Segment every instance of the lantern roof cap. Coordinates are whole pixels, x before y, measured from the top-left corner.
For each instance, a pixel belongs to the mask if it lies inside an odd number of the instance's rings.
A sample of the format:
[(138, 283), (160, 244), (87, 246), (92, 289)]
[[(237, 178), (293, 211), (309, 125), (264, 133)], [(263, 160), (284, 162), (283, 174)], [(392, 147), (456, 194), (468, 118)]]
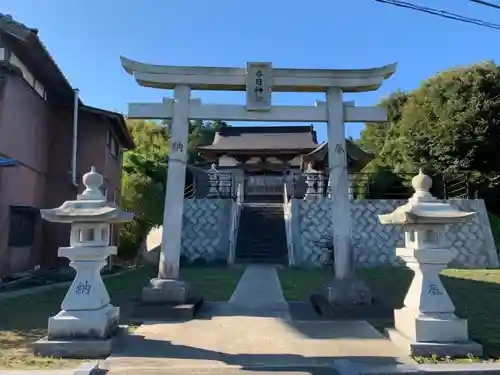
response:
[(111, 223), (116, 223), (130, 221), (133, 217), (133, 213), (125, 212), (113, 202), (108, 202), (100, 189), (103, 183), (103, 176), (96, 172), (96, 167), (91, 167), (91, 171), (84, 175), (82, 181), (85, 187), (85, 189), (82, 194), (78, 195), (76, 200), (64, 202), (61, 206), (57, 208), (40, 210), (42, 218), (48, 221), (53, 222), (71, 223), (78, 222)]
[(447, 202), (440, 202), (429, 192), (432, 185), (432, 179), (428, 176), (420, 169), (418, 174), (412, 180), (412, 186), (415, 192), (405, 205), (400, 206), (392, 212), (387, 214), (379, 215), (379, 219), (382, 224), (398, 224), (402, 225), (411, 224), (451, 224), (464, 221), (470, 218), (476, 214), (475, 212), (467, 212), (459, 210)]

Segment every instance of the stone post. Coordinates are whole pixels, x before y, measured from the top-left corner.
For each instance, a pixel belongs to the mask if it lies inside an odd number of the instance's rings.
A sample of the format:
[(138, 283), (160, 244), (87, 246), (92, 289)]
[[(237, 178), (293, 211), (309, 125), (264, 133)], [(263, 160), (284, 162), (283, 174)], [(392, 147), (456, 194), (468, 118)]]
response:
[(397, 345), (405, 349), (411, 356), (465, 356), (469, 354), (482, 355), (482, 347), (468, 338), (467, 320), (459, 318), (454, 314), (455, 308), (439, 277), (440, 273), (456, 255), (456, 251), (449, 248), (445, 239), (446, 225), (466, 221), (476, 213), (459, 211), (447, 203), (438, 202), (429, 192), (433, 181), (421, 172), (411, 180), (415, 193), (408, 203), (398, 208), (391, 213), (378, 216), (382, 224), (398, 224), (404, 226), (405, 236), (405, 247), (396, 249), (396, 254), (403, 259), (415, 274), (402, 308), (394, 311), (395, 329), (388, 330), (390, 339)]
[(48, 338), (36, 342), (33, 347), (36, 355), (72, 358), (97, 358), (109, 355), (111, 351), (111, 339), (117, 331), (119, 320), (119, 308), (112, 305), (100, 272), (105, 265), (108, 257), (117, 253), (117, 246), (109, 246), (111, 224), (127, 221), (133, 219), (133, 214), (121, 211), (114, 202), (108, 202), (99, 189), (104, 178), (92, 167), (91, 171), (83, 176), (83, 182), (86, 188), (76, 201), (67, 201), (60, 208), (40, 210), (42, 218), (50, 222), (71, 223), (70, 246), (59, 248), (59, 256), (70, 259), (70, 266), (76, 270), (76, 275), (61, 305), (62, 311), (48, 320)]

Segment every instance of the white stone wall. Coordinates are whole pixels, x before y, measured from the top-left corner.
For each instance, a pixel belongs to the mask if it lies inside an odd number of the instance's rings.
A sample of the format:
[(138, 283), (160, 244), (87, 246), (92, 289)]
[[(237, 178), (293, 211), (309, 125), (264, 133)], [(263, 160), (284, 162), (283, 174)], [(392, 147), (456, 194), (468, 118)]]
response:
[[(351, 202), (353, 244), (355, 248), (355, 261), (358, 266), (368, 266), (398, 262), (395, 253), (395, 248), (404, 244), (402, 228), (390, 225), (380, 225), (377, 215), (390, 212), (407, 201), (400, 200), (361, 200)], [(478, 213), (471, 221), (458, 225), (450, 226), (446, 234), (447, 239), (451, 247), (457, 250), (459, 254), (455, 262), (465, 267), (499, 267), (498, 258), (485, 206), (483, 200), (452, 200), (448, 201), (457, 207), (467, 211), (474, 211)], [(329, 208), (330, 202), (327, 198), (309, 200), (292, 200), (292, 237), (294, 241), (294, 259), (296, 265), (320, 265), (325, 263), (327, 253), (313, 244), (313, 240), (318, 240), (322, 235), (331, 233), (331, 217)]]
[(227, 260), (229, 253), (230, 219), (233, 200), (229, 199), (195, 199), (184, 201), (184, 211), (182, 241), (182, 250), (181, 255), (185, 256), (190, 262), (198, 258), (203, 258), (209, 261), (218, 259)]

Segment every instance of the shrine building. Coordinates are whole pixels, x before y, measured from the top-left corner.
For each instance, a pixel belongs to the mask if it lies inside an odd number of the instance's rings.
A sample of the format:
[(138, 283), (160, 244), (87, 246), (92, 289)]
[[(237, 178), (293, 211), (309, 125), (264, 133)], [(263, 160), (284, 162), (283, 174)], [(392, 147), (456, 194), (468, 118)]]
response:
[[(244, 189), (245, 201), (256, 201), (283, 202), (284, 184), (286, 184), (288, 196), (294, 195), (298, 197), (304, 194), (306, 187), (303, 175), (310, 167), (323, 176), (328, 176), (328, 151), (327, 142), (318, 143), (314, 126), (310, 126), (245, 126), (224, 128), (217, 132), (211, 145), (199, 147), (200, 153), (208, 160), (213, 161), (219, 174), (231, 180), (230, 186), (232, 190), (240, 183)], [(372, 155), (364, 151), (351, 140), (346, 140), (348, 168), (349, 173), (359, 172), (372, 159)], [(208, 192), (203, 187), (204, 183), (198, 183), (198, 196), (203, 196)]]

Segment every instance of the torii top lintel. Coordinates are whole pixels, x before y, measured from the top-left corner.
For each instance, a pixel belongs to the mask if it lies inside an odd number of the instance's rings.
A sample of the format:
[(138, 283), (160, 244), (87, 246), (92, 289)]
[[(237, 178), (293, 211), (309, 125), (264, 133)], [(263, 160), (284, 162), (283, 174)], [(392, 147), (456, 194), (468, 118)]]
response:
[[(177, 85), (186, 84), (194, 90), (246, 91), (246, 68), (221, 67), (170, 66), (146, 64), (121, 57), (121, 63), (125, 70), (134, 77), (141, 86), (166, 89), (172, 89)], [(324, 92), (330, 87), (339, 87), (345, 92), (361, 92), (377, 90), (385, 80), (392, 76), (396, 69), (397, 63), (369, 69), (288, 69), (276, 68), (272, 69), (272, 92)]]

